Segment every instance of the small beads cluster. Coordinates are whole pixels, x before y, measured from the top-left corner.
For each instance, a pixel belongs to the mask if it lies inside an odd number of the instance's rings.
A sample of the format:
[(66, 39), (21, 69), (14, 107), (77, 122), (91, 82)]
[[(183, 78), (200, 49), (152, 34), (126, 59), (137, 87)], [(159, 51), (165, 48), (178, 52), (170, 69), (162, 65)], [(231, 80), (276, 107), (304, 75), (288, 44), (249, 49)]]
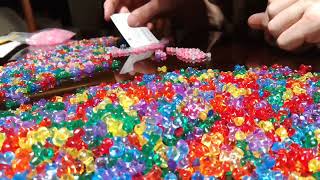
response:
[(56, 46), (41, 48), (31, 48), (29, 52), (16, 60), (18, 61), (11, 62), (0, 67), (0, 102), (6, 101), (8, 108), (12, 107), (18, 104), (23, 104), (29, 100), (28, 95), (54, 88), (55, 87), (64, 81), (71, 80), (78, 80), (92, 75), (96, 72), (110, 70), (113, 60), (107, 49), (107, 47), (116, 45), (118, 39), (111, 37), (103, 37), (88, 40), (74, 41), (70, 41), (64, 44)]
[[(236, 66), (233, 72), (224, 72), (217, 70), (198, 70), (190, 68), (165, 73), (136, 76), (134, 80), (126, 83), (107, 84), (81, 89), (77, 93), (60, 97), (54, 97), (49, 100), (41, 100), (32, 104), (22, 105), (16, 110), (4, 111), (0, 113), (0, 179), (124, 179), (223, 179), (230, 177), (237, 179), (297, 179), (301, 178), (320, 179), (320, 74), (308, 72), (308, 67), (304, 66), (297, 70), (276, 65), (271, 67), (248, 69), (242, 66)], [(163, 73), (166, 68), (160, 68)]]

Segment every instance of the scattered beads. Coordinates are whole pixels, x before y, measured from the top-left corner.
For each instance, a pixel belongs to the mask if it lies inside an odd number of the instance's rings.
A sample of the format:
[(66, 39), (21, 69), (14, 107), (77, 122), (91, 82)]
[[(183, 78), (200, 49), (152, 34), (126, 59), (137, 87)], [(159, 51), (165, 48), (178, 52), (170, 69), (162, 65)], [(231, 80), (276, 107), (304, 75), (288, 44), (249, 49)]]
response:
[(224, 179), (228, 177), (236, 179), (298, 179), (304, 177), (310, 179), (320, 179), (320, 169), (319, 143), (320, 137), (320, 106), (319, 102), (320, 82), (320, 75), (305, 70), (305, 65), (295, 72), (287, 67), (275, 66), (247, 69), (242, 66), (236, 66), (234, 72), (221, 72), (217, 70), (198, 70), (190, 68), (166, 73), (136, 76), (134, 80), (126, 83), (106, 84), (78, 90), (76, 94), (54, 97), (49, 100), (41, 100), (31, 105), (22, 105), (16, 110), (4, 111), (0, 113), (0, 179), (160, 179)]
[[(29, 101), (28, 95), (54, 88), (66, 80), (75, 80), (77, 81), (85, 77), (91, 76), (96, 72), (111, 70), (116, 71), (120, 70), (121, 62), (113, 59), (114, 58), (129, 56), (132, 54), (141, 54), (147, 52), (151, 52), (162, 49), (168, 44), (168, 40), (163, 40), (159, 43), (149, 45), (144, 47), (134, 48), (127, 48), (122, 45), (120, 48), (116, 47), (117, 38), (111, 37), (103, 37), (101, 38), (95, 38), (87, 40), (75, 41), (70, 41), (61, 45), (38, 48), (31, 47), (29, 52), (14, 62), (9, 63), (2, 67), (0, 65), (0, 102), (6, 102), (7, 108), (12, 108), (20, 104), (23, 104)], [(164, 54), (161, 57), (165, 61)]]
[(23, 104), (29, 100), (28, 95), (54, 88), (62, 82), (66, 80), (78, 80), (91, 75), (96, 72), (108, 70), (111, 68), (112, 58), (108, 51), (107, 47), (116, 45), (118, 39), (111, 37), (104, 37), (87, 40), (75, 41), (70, 41), (64, 44), (50, 47), (40, 48), (33, 48), (26, 54), (19, 58), (15, 62), (11, 62), (3, 66), (0, 66), (0, 102), (6, 101), (7, 105), (9, 108), (18, 104)]

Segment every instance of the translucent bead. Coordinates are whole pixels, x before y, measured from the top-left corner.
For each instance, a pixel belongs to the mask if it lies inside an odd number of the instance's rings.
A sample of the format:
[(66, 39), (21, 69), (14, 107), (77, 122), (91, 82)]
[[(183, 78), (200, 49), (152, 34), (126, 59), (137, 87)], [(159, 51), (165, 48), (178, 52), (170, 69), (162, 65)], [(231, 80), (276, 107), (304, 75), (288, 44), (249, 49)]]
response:
[(54, 133), (52, 140), (53, 144), (59, 147), (63, 146), (68, 139), (71, 135), (71, 132), (66, 128), (62, 128), (60, 129), (54, 129), (53, 131), (53, 135)]
[(165, 175), (164, 179), (167, 180), (177, 180), (178, 179), (176, 175), (173, 173), (169, 173)]
[(233, 119), (234, 122), (236, 126), (240, 126), (244, 123), (245, 119), (244, 117), (237, 117)]
[(309, 171), (313, 172), (314, 173), (320, 171), (320, 160), (316, 159), (313, 159), (309, 161), (308, 164)]
[(137, 124), (134, 129), (134, 132), (138, 135), (142, 135), (146, 128), (146, 124), (143, 122), (144, 123)]
[(243, 131), (239, 130), (238, 130), (235, 135), (236, 140), (240, 141), (245, 139), (246, 137), (246, 135)]
[(288, 135), (287, 130), (283, 127), (279, 127), (278, 130), (277, 128), (275, 132), (282, 140), (288, 137)]
[(200, 112), (199, 115), (199, 119), (203, 121), (205, 121), (207, 118), (207, 113), (205, 112)]
[(274, 130), (274, 126), (273, 126), (272, 122), (268, 121), (260, 121), (258, 124), (260, 128), (261, 128), (266, 132), (270, 132), (268, 131)]
[(0, 133), (0, 150), (2, 148), (3, 142), (4, 142), (6, 138), (6, 134), (4, 133)]
[(50, 137), (51, 137), (50, 131), (45, 127), (41, 127), (35, 132), (34, 137), (37, 142), (42, 144), (43, 146), (46, 142), (46, 139)]

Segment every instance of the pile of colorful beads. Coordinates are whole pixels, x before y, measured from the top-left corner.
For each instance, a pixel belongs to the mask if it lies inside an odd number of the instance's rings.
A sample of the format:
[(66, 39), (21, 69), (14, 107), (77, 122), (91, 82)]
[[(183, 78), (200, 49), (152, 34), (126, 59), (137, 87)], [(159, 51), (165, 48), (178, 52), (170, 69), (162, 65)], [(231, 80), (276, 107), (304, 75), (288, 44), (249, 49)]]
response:
[(66, 80), (78, 80), (84, 77), (91, 76), (93, 73), (110, 69), (113, 61), (107, 49), (110, 46), (116, 45), (118, 39), (111, 37), (102, 37), (93, 39), (77, 41), (70, 41), (64, 44), (56, 46), (43, 48), (32, 48), (28, 53), (14, 61), (0, 67), (0, 101), (7, 101), (9, 107), (27, 102), (29, 98), (25, 95), (33, 94), (40, 91), (45, 91), (55, 87), (63, 81)]
[(303, 66), (297, 71), (274, 65), (276, 66), (247, 69), (241, 66), (236, 66), (234, 72), (221, 72), (217, 70), (197, 70), (190, 68), (167, 73), (138, 76), (131, 82), (112, 84), (105, 84), (80, 90), (76, 94), (55, 97), (50, 100), (41, 100), (31, 105), (22, 105), (16, 110), (0, 112), (0, 179), (128, 179), (210, 179), (232, 177), (236, 179), (297, 179), (302, 176), (311, 179), (320, 179), (320, 74), (308, 72), (308, 67)]

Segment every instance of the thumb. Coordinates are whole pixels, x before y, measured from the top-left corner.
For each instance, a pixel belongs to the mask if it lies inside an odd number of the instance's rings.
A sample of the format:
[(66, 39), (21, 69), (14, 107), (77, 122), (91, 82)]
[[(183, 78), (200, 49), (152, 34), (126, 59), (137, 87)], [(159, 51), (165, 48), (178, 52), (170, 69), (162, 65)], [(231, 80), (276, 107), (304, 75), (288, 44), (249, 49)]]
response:
[(156, 15), (160, 12), (160, 8), (158, 6), (157, 8), (157, 3), (154, 2), (156, 1), (151, 1), (133, 11), (128, 18), (128, 22), (129, 26), (134, 27), (141, 26), (147, 23), (148, 22)]
[(268, 21), (268, 17), (264, 12), (262, 13), (253, 14), (253, 15), (249, 17), (248, 22), (249, 26), (253, 29), (256, 29), (261, 30), (266, 28), (267, 26)]

